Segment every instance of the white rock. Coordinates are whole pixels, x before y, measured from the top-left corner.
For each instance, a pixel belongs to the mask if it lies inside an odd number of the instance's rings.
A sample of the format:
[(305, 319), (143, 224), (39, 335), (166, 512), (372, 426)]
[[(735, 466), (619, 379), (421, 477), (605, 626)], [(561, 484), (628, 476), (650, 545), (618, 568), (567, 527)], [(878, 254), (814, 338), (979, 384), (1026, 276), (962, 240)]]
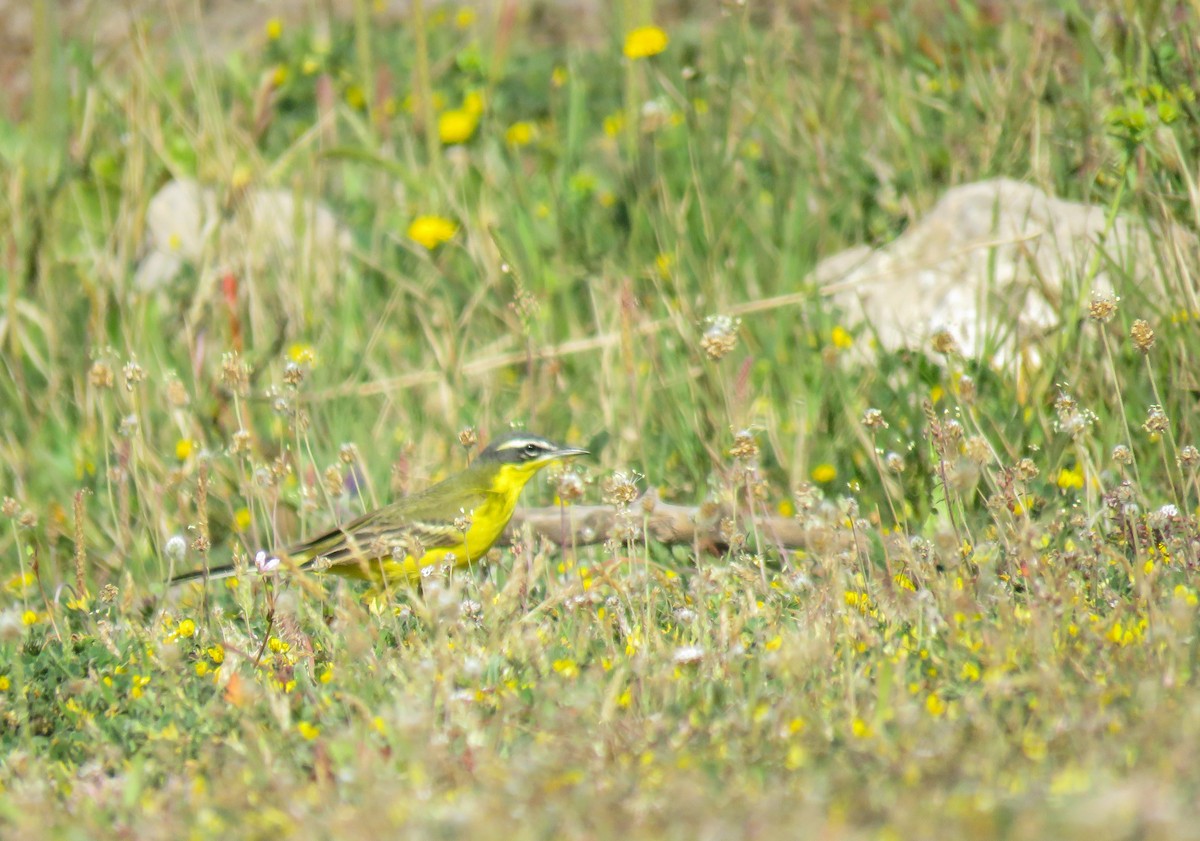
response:
[[(1118, 216), (1103, 245), (1098, 271), (1089, 288), (1080, 289), (1105, 228), (1106, 208), (1056, 198), (1031, 185), (1007, 179), (994, 179), (950, 189), (927, 214), (894, 241), (876, 250), (860, 245), (827, 258), (814, 269), (814, 281), (856, 320), (871, 323), (884, 350), (928, 349), (930, 336), (948, 329), (966, 354), (1004, 368), (1016, 361), (1035, 366), (1041, 361), (1037, 343), (1067, 319), (1084, 317), (1091, 294), (1135, 284), (1160, 298), (1188, 275), (1183, 266), (1193, 265), (1198, 246), (1195, 237), (1174, 224), (1166, 231), (1128, 216)], [(1081, 300), (1081, 307), (1066, 313), (1064, 301)]]

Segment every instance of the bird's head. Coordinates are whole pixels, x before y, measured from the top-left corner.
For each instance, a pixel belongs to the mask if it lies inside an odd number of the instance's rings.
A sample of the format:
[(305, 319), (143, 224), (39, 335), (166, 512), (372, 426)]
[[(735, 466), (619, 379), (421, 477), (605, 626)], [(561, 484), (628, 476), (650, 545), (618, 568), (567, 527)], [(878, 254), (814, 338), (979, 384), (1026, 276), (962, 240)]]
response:
[(554, 461), (569, 457), (588, 454), (587, 450), (581, 448), (562, 445), (541, 436), (521, 431), (516, 431), (504, 435), (494, 440), (481, 452), (476, 461), (477, 464), (493, 463), (518, 468), (518, 472), (531, 475), (539, 469)]

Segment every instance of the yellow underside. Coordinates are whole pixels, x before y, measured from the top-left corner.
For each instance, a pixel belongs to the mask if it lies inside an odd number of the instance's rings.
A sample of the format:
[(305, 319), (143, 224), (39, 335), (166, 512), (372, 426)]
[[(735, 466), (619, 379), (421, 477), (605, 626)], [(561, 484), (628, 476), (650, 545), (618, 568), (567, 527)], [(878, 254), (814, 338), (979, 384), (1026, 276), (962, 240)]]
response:
[(430, 575), (441, 575), (450, 569), (478, 565), (508, 525), (520, 493), (527, 481), (542, 465), (531, 466), (505, 465), (495, 478), (485, 503), (470, 511), (471, 523), (466, 532), (464, 541), (452, 546), (437, 547), (424, 552), (419, 558), (409, 554), (402, 561), (391, 558), (339, 563), (328, 568), (327, 573), (354, 579), (371, 581), (376, 587), (383, 589), (407, 583), (413, 585), (419, 584), (425, 570)]

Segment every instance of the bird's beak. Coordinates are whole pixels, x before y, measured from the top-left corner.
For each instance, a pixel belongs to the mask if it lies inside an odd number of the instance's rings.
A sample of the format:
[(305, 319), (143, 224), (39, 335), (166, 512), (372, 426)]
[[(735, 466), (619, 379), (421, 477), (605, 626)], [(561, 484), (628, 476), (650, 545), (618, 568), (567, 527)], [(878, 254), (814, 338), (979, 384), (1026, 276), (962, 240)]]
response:
[(590, 454), (588, 450), (575, 447), (564, 447), (556, 450), (547, 456), (548, 459), (555, 460), (570, 457)]

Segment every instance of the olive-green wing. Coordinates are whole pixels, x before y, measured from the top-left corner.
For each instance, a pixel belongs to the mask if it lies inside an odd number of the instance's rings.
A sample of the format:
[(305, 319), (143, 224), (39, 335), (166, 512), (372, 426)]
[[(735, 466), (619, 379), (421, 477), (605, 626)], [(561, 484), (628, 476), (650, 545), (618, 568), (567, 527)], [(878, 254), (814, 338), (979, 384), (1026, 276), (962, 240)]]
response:
[(288, 548), (284, 554), (297, 562), (311, 562), (321, 559), (331, 565), (387, 558), (399, 553), (417, 555), (434, 548), (457, 546), (464, 541), (464, 533), (453, 521), (483, 502), (485, 498), (472, 494), (458, 495), (458, 506), (453, 509), (442, 500), (429, 499), (427, 493), (398, 501)]

